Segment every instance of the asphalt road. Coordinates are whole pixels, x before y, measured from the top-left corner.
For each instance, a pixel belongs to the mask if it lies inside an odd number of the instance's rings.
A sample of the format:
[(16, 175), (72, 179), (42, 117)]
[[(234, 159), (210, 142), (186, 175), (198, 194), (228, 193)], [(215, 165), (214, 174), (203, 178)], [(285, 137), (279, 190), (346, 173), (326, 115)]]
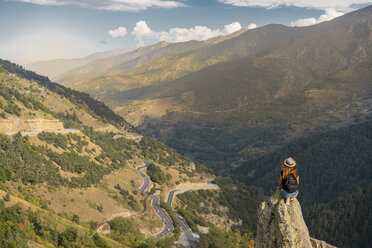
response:
[[(146, 168), (151, 162), (144, 160), (143, 160), (145, 164), (143, 166), (137, 167), (137, 169), (141, 175), (143, 180), (143, 182), (139, 189), (140, 189), (141, 192), (146, 195), (145, 199), (144, 200), (144, 210), (140, 213), (134, 216), (139, 216), (143, 214), (146, 211), (147, 207), (147, 203), (146, 203), (149, 196), (148, 192), (150, 183), (150, 178), (149, 180), (148, 176), (141, 172), (141, 169)], [(111, 220), (113, 219), (111, 218), (97, 225), (94, 229), (95, 230), (100, 233), (101, 233), (104, 226), (105, 225)]]
[(149, 189), (150, 181), (149, 177), (142, 172), (141, 173), (141, 169), (146, 168), (148, 168), (146, 167), (152, 163), (149, 161), (143, 160), (145, 164), (145, 165), (138, 167), (137, 168), (137, 169), (140, 173), (142, 177), (143, 181), (143, 183), (140, 188), (140, 191), (145, 194), (147, 194)]
[(157, 195), (152, 195), (152, 199), (151, 204), (154, 209), (159, 216), (162, 220), (164, 222), (164, 226), (161, 232), (156, 235), (158, 237), (163, 237), (167, 235), (172, 232), (173, 232), (174, 228), (173, 223), (172, 225), (172, 220), (169, 216), (164, 210), (160, 208), (159, 201), (159, 196)]
[[(150, 180), (148, 176), (140, 171), (147, 167), (151, 162), (144, 160), (145, 165), (136, 168), (141, 174), (143, 182), (139, 189), (143, 194), (147, 194), (144, 203), (144, 211), (146, 211), (146, 200), (148, 197), (152, 197), (151, 205), (157, 214), (162, 220), (164, 224), (162, 231), (155, 235), (158, 237), (164, 237), (173, 232), (174, 228), (172, 220), (168, 214), (161, 208), (159, 204), (160, 200), (158, 195), (149, 195), (148, 191), (149, 191)], [(198, 244), (199, 235), (192, 232), (186, 221), (177, 213), (173, 211), (180, 226), (183, 233), (180, 238), (179, 243), (186, 247), (190, 247)], [(218, 187), (214, 184), (208, 183), (207, 186), (185, 188), (173, 190), (169, 192), (167, 202), (168, 205), (171, 206), (176, 192), (181, 191), (193, 190), (204, 189), (212, 189)], [(101, 230), (108, 221), (106, 221), (96, 226), (95, 230)]]
[(173, 190), (169, 192), (167, 202), (168, 205), (172, 206), (172, 204), (174, 197), (176, 193), (176, 192), (183, 191), (193, 190), (206, 189), (214, 189), (218, 186), (214, 184), (208, 182), (207, 186), (194, 187), (184, 188)]
[[(160, 200), (158, 195), (154, 195), (150, 196), (152, 197), (151, 205), (154, 209), (155, 211), (162, 220), (164, 222), (164, 226), (161, 232), (156, 235), (158, 237), (163, 237), (167, 235), (172, 232), (173, 232), (174, 229), (171, 218), (169, 216), (160, 206), (159, 202)], [(146, 199), (150, 195), (148, 195), (150, 181), (149, 177), (142, 172), (141, 173), (141, 169), (146, 168), (151, 162), (144, 160), (145, 165), (138, 167), (137, 168), (141, 175), (143, 180), (143, 184), (141, 185), (140, 190), (143, 193), (147, 195)], [(146, 211), (146, 200), (144, 202), (144, 208)]]
[[(198, 234), (192, 232), (191, 228), (190, 228), (185, 220), (179, 214), (174, 211), (173, 211), (180, 226), (182, 231), (182, 234), (178, 242), (180, 244), (184, 246), (185, 247), (191, 247), (198, 244), (199, 236)], [(168, 195), (167, 204), (172, 207), (172, 203), (176, 192), (183, 191), (191, 190), (206, 189), (212, 189), (217, 188), (217, 185), (213, 184), (212, 184), (208, 182), (207, 186), (195, 187), (183, 188), (170, 191)]]
[(185, 220), (179, 214), (174, 211), (173, 211), (180, 226), (182, 231), (182, 234), (178, 242), (180, 244), (184, 246), (185, 247), (191, 247), (197, 245), (198, 243), (199, 238), (200, 238), (198, 234), (193, 233), (192, 231)]

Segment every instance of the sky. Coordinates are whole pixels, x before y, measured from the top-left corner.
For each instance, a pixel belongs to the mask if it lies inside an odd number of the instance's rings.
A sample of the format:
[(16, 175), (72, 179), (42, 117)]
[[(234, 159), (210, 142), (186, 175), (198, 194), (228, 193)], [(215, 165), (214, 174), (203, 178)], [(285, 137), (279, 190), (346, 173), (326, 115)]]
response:
[(48, 60), (60, 58), (76, 58), (83, 57), (96, 52), (128, 47), (149, 45), (160, 41), (179, 42), (190, 40), (204, 40), (220, 35), (226, 35), (244, 28), (250, 29), (274, 23), (290, 26), (307, 26), (330, 20), (346, 13), (372, 4), (372, 0), (233, 0), (79, 0), (0, 0), (0, 58), (23, 64), (43, 60)]

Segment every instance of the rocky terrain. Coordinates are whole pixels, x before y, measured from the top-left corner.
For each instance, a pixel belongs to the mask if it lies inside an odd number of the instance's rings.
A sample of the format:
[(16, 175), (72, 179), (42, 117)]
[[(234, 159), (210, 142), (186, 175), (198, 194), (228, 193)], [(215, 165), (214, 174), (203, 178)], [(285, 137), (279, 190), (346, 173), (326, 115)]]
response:
[(285, 202), (281, 195), (280, 190), (277, 190), (268, 200), (261, 203), (257, 215), (257, 220), (258, 224), (257, 228), (256, 245), (257, 248), (264, 248), (268, 247), (273, 248), (291, 248), (295, 247), (308, 248), (332, 248), (336, 247), (321, 241), (310, 237), (309, 232), (303, 217), (300, 204), (296, 198), (288, 206)]

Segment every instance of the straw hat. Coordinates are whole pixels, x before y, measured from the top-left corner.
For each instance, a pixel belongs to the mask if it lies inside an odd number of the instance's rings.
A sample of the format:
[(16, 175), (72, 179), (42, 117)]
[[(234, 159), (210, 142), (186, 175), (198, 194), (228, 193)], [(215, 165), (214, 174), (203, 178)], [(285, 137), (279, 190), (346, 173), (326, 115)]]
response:
[(290, 158), (285, 159), (283, 163), (283, 165), (287, 166), (288, 167), (292, 167), (296, 166), (296, 162), (293, 158), (289, 157)]

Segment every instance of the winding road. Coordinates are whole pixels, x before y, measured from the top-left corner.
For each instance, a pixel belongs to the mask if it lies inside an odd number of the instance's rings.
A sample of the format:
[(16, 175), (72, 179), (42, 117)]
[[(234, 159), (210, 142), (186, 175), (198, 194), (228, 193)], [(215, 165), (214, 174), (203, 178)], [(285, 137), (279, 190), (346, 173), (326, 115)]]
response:
[(145, 165), (138, 167), (137, 168), (141, 175), (143, 180), (143, 184), (141, 185), (140, 190), (142, 193), (146, 194), (146, 198), (144, 202), (144, 212), (146, 209), (146, 200), (149, 196), (152, 198), (151, 205), (154, 209), (157, 214), (162, 220), (164, 224), (162, 231), (155, 235), (158, 237), (162, 237), (166, 236), (174, 230), (174, 227), (172, 223), (172, 220), (166, 212), (161, 208), (159, 204), (160, 200), (158, 195), (151, 195), (151, 197), (148, 193), (150, 181), (149, 177), (142, 172), (141, 171), (142, 169), (147, 168), (147, 166), (151, 164), (151, 162), (144, 160)]
[[(191, 247), (198, 244), (199, 236), (198, 234), (192, 232), (186, 221), (177, 213), (173, 209), (173, 212), (179, 224), (182, 231), (182, 234), (179, 240), (179, 243), (186, 247)], [(159, 203), (160, 200), (158, 195), (153, 194), (152, 197), (151, 205), (162, 220), (164, 222), (164, 226), (161, 232), (156, 235), (158, 237), (162, 237), (166, 236), (175, 230), (170, 217), (160, 206)], [(176, 189), (170, 191), (168, 195), (167, 204), (172, 207), (173, 200), (176, 193), (181, 192), (192, 190), (207, 189), (216, 189), (217, 185), (208, 182), (207, 186), (192, 187)], [(148, 192), (149, 188), (150, 180), (148, 176), (141, 172), (141, 169), (146, 168), (151, 162), (144, 160), (145, 165), (137, 168), (141, 175), (143, 180), (143, 183), (140, 188), (140, 191), (147, 194), (147, 198), (149, 196)]]
[(177, 192), (180, 192), (192, 190), (209, 189), (216, 189), (218, 185), (208, 182), (207, 186), (190, 187), (186, 188), (182, 188), (173, 190), (169, 192), (167, 202), (168, 205), (172, 206), (172, 204), (174, 197)]
[[(144, 202), (144, 210), (139, 214), (134, 216), (139, 216), (145, 212), (147, 208), (146, 203), (147, 198), (150, 197), (152, 198), (151, 205), (157, 214), (162, 220), (164, 224), (162, 231), (154, 236), (160, 237), (164, 237), (174, 231), (174, 228), (171, 217), (161, 208), (159, 203), (160, 201), (159, 195), (149, 194), (150, 178), (144, 173), (141, 170), (148, 167), (152, 163), (143, 159), (144, 165), (137, 168), (143, 180), (142, 184), (139, 188), (142, 193), (146, 195)], [(179, 224), (182, 231), (182, 234), (178, 242), (179, 243), (186, 247), (190, 247), (198, 244), (199, 236), (198, 234), (192, 232), (192, 231), (183, 217), (173, 210), (173, 212)], [(182, 192), (191, 190), (208, 189), (216, 189), (217, 185), (208, 182), (207, 186), (192, 187), (176, 189), (170, 191), (168, 195), (167, 204), (172, 207), (174, 197), (178, 192)], [(103, 226), (110, 221), (108, 220), (96, 226), (95, 230), (98, 232), (102, 232)]]
[[(173, 211), (174, 214), (179, 224), (182, 231), (182, 234), (178, 242), (178, 243), (183, 245), (185, 247), (191, 247), (198, 244), (199, 236), (198, 234), (192, 232), (191, 228), (188, 225), (188, 224), (177, 212)], [(207, 186), (191, 187), (178, 189), (170, 191), (168, 195), (167, 204), (172, 207), (173, 200), (176, 193), (190, 190), (209, 189), (217, 189), (217, 185), (208, 182)]]
[[(140, 213), (135, 215), (127, 216), (130, 217), (139, 216), (143, 214), (147, 209), (147, 200), (149, 196), (148, 192), (150, 183), (150, 179), (142, 172), (141, 173), (141, 169), (146, 168), (149, 164), (150, 166), (151, 162), (144, 160), (143, 161), (145, 164), (143, 166), (137, 167), (137, 169), (142, 177), (143, 181), (143, 182), (139, 189), (140, 189), (141, 193), (145, 194), (146, 197), (145, 198), (143, 203), (144, 207), (143, 211)], [(103, 222), (97, 225), (94, 229), (95, 230), (99, 233), (103, 233), (103, 229), (105, 225), (109, 223), (115, 216), (119, 216), (117, 214), (115, 215)]]
[(150, 181), (149, 177), (142, 172), (140, 171), (143, 169), (148, 167), (151, 163), (152, 162), (144, 160), (142, 161), (146, 164), (145, 165), (138, 167), (137, 168), (137, 169), (142, 177), (143, 181), (143, 182), (139, 189), (144, 194), (148, 194), (149, 187), (150, 183)]
[(159, 200), (159, 196), (157, 195), (153, 195), (151, 204), (154, 209), (156, 212), (160, 217), (164, 223), (164, 227), (163, 227), (162, 231), (155, 235), (158, 237), (162, 237), (166, 236), (172, 232), (173, 232), (174, 228), (172, 221), (172, 220), (168, 214), (161, 208), (160, 209)]

